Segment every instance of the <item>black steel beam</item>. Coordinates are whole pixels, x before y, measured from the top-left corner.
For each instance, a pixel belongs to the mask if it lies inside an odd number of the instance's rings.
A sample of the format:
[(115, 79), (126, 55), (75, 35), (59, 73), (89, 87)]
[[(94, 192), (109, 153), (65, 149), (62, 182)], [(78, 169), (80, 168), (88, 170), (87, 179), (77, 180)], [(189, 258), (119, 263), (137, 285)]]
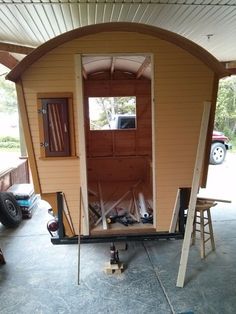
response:
[[(81, 244), (92, 243), (103, 243), (107, 242), (138, 241), (145, 241), (160, 240), (183, 239), (183, 233), (157, 233), (153, 234), (144, 234), (146, 235), (135, 234), (123, 236), (124, 235), (94, 236), (81, 236), (80, 240)], [(78, 242), (78, 238), (77, 236), (69, 238), (67, 237), (59, 238), (61, 237), (52, 237), (51, 240), (52, 244), (77, 244)]]
[(61, 192), (57, 192), (57, 208), (58, 212), (57, 215), (59, 228), (58, 231), (58, 235), (59, 239), (61, 239), (65, 237), (64, 229), (63, 218), (63, 196)]

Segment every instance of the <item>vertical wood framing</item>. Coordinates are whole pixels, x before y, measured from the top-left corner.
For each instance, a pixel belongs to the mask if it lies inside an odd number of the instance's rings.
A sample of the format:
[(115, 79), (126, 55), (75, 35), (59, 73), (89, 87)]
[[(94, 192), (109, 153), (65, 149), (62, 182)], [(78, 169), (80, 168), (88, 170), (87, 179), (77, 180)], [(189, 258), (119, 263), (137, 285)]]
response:
[(75, 56), (75, 72), (76, 78), (75, 76), (76, 92), (76, 99), (78, 119), (79, 137), (79, 141), (80, 173), (80, 183), (81, 189), (82, 205), (83, 209), (80, 213), (79, 219), (82, 219), (82, 231), (83, 235), (89, 235), (89, 221), (88, 204), (87, 181), (87, 170), (86, 159), (85, 136), (85, 125), (84, 120), (83, 89), (83, 85), (82, 62), (82, 58), (79, 54)]
[(208, 129), (206, 143), (206, 149), (205, 153), (203, 170), (202, 181), (201, 187), (206, 187), (207, 179), (209, 164), (209, 158), (211, 149), (212, 139), (212, 134), (214, 127), (215, 114), (217, 98), (218, 91), (219, 79), (217, 75), (214, 75), (213, 87), (212, 94), (211, 108), (210, 113)]
[(35, 154), (33, 144), (32, 137), (31, 135), (29, 121), (27, 111), (25, 98), (24, 93), (23, 86), (21, 80), (16, 83), (17, 96), (18, 98), (19, 108), (24, 135), (27, 146), (28, 155), (33, 181), (35, 193), (41, 194), (41, 188), (40, 183), (37, 166)]
[(200, 132), (197, 151), (195, 164), (193, 176), (191, 192), (189, 205), (186, 226), (185, 234), (183, 242), (182, 250), (179, 268), (177, 280), (177, 287), (183, 287), (184, 285), (186, 271), (189, 253), (191, 238), (191, 234), (192, 234), (195, 211), (200, 180), (203, 164), (204, 153), (205, 149), (207, 131), (208, 127), (211, 104), (210, 102), (205, 102), (204, 107), (202, 119)]
[(156, 229), (157, 227), (157, 201), (156, 176), (157, 178), (156, 169), (156, 158), (155, 147), (156, 143), (155, 132), (155, 117), (156, 107), (155, 109), (156, 104), (156, 100), (154, 96), (155, 86), (155, 81), (154, 72), (155, 74), (154, 67), (154, 62), (155, 62), (153, 53), (150, 55), (151, 61), (151, 107), (152, 127), (152, 166), (151, 164), (152, 178), (151, 177), (152, 182), (153, 206), (154, 211), (153, 220), (153, 225)]
[(175, 203), (172, 216), (171, 222), (169, 230), (169, 233), (173, 233), (175, 232), (178, 218), (180, 206), (180, 189), (178, 189), (177, 192)]
[(107, 224), (106, 220), (105, 211), (103, 199), (102, 190), (100, 182), (98, 184), (98, 188), (100, 203), (101, 208), (102, 220), (103, 229), (106, 230), (107, 228)]

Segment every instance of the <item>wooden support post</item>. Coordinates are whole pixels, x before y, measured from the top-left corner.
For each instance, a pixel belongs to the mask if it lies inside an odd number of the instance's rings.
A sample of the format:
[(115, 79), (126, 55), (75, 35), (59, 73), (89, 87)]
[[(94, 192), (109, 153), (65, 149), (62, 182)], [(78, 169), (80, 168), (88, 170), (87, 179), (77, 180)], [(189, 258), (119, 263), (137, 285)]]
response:
[(204, 155), (206, 142), (207, 131), (211, 106), (210, 102), (205, 102), (204, 107), (201, 125), (196, 158), (194, 171), (193, 176), (191, 192), (189, 205), (186, 225), (185, 234), (183, 242), (182, 250), (177, 281), (177, 287), (183, 287), (184, 285), (185, 278), (188, 259), (192, 232), (193, 228), (193, 224), (195, 215), (195, 210), (200, 180), (203, 164)]
[(78, 285), (80, 285), (80, 261), (81, 263), (80, 257), (81, 259), (80, 255), (81, 251), (80, 253), (81, 245), (81, 220), (82, 216), (81, 218), (82, 206), (82, 189), (80, 186), (80, 192), (79, 209), (79, 222), (78, 239), (78, 264), (77, 281)]
[[(105, 211), (105, 216), (118, 205), (131, 193), (132, 189), (133, 189), (138, 186), (141, 182), (141, 180), (140, 180), (133, 186), (132, 186), (131, 190), (129, 190), (122, 195), (120, 199), (115, 202), (110, 208)], [(102, 217), (101, 217), (96, 221), (95, 226), (99, 224), (98, 223), (102, 220)]]
[(172, 216), (171, 222), (169, 230), (169, 233), (173, 233), (175, 232), (178, 218), (180, 206), (180, 189), (178, 189), (177, 192), (175, 203)]
[(105, 231), (107, 228), (107, 224), (105, 211), (103, 199), (101, 185), (102, 184), (98, 183), (98, 187), (99, 197), (101, 209), (101, 216), (103, 228)]
[(72, 219), (70, 213), (70, 212), (66, 198), (64, 193), (62, 191), (63, 201), (63, 211), (65, 215), (65, 217), (70, 228), (70, 230), (72, 234), (72, 236), (75, 236), (75, 231)]

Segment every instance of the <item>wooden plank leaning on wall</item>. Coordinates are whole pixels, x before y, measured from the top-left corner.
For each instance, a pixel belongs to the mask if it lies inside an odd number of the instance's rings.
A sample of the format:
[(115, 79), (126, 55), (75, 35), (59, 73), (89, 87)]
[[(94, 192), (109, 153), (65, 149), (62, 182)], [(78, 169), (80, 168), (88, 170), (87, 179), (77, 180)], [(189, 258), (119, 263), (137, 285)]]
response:
[(23, 128), (25, 139), (27, 147), (29, 162), (32, 175), (35, 193), (40, 194), (41, 194), (41, 187), (39, 178), (38, 171), (35, 154), (33, 144), (32, 137), (31, 135), (29, 122), (26, 105), (25, 97), (23, 88), (22, 81), (19, 81), (16, 83), (16, 87), (18, 99), (18, 109), (19, 107), (20, 116)]
[(203, 165), (205, 148), (206, 142), (206, 138), (209, 121), (210, 112), (211, 106), (211, 102), (204, 102), (204, 107), (203, 112), (200, 132), (197, 151), (195, 164), (192, 182), (191, 192), (188, 210), (186, 226), (185, 231), (179, 268), (176, 286), (179, 287), (183, 287), (184, 285), (188, 259), (193, 225), (195, 214), (195, 209), (197, 201), (197, 197)]

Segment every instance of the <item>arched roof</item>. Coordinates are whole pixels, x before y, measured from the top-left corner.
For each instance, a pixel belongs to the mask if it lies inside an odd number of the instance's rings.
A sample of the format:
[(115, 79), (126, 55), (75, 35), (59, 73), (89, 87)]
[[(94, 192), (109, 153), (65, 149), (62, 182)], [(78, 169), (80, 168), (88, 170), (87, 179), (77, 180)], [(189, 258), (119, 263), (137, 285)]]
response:
[(93, 34), (104, 32), (132, 32), (144, 34), (152, 36), (172, 43), (184, 49), (199, 59), (215, 72), (219, 77), (227, 76), (228, 74), (227, 70), (222, 66), (218, 60), (205, 50), (201, 47), (189, 40), (179, 35), (169, 31), (155, 27), (143, 24), (135, 23), (112, 22), (86, 26), (64, 33), (54, 38), (43, 44), (34, 50), (26, 57), (7, 75), (7, 79), (15, 82), (18, 81), (21, 76), (28, 67), (35, 62), (40, 58), (51, 50), (65, 43), (74, 39)]

